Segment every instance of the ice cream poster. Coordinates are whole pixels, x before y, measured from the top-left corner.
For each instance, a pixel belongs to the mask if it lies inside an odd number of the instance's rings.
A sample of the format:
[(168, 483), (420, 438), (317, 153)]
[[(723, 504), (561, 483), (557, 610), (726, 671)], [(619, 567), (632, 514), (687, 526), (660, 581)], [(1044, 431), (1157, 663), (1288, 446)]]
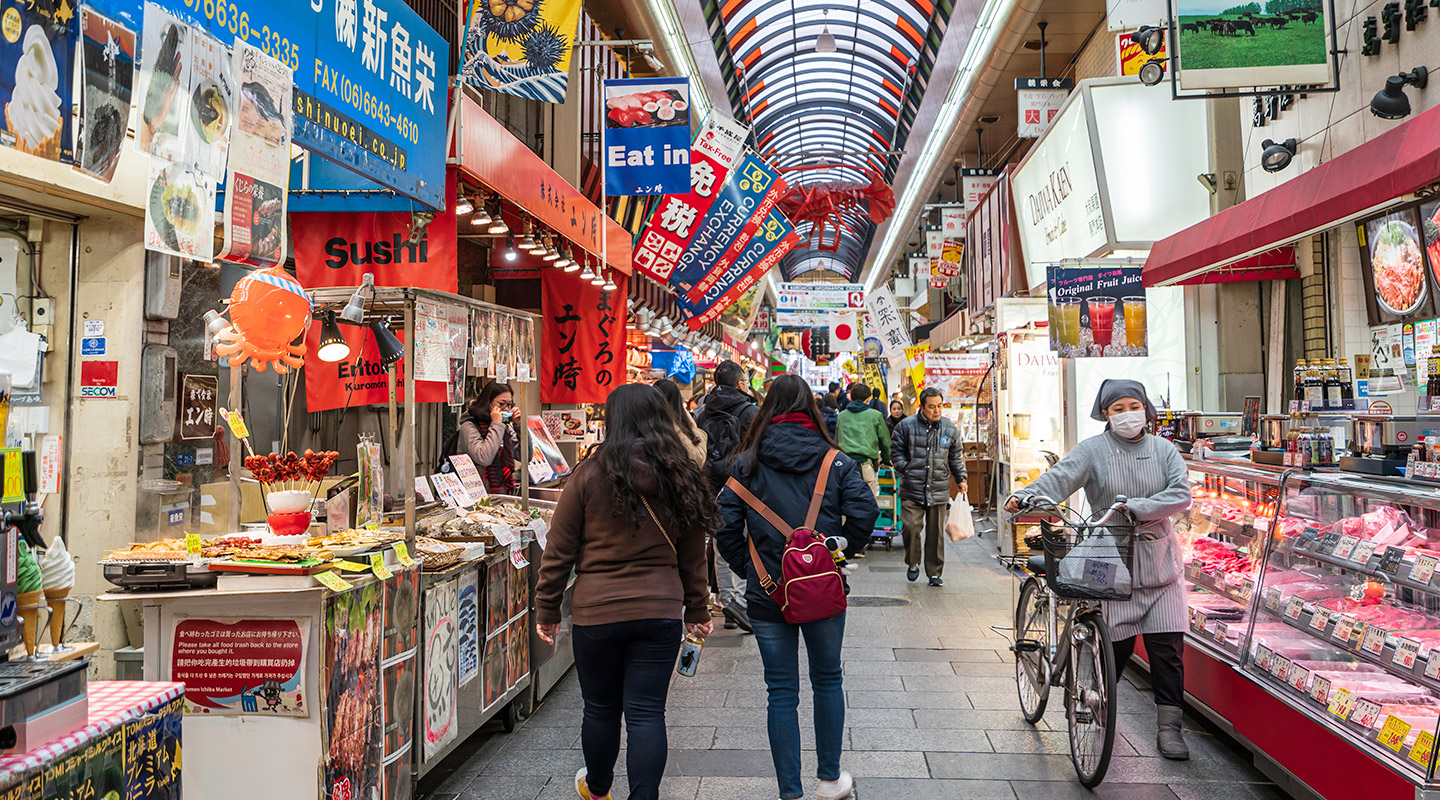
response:
[(136, 53), (136, 38), (134, 32), (86, 7), (81, 7), (80, 12), (81, 55), (83, 74), (80, 102), (80, 126), (76, 144), (75, 168), (106, 183), (112, 180), (126, 136), (131, 105)]
[(473, 0), (464, 46), (464, 59), (461, 69), (461, 79), (474, 86), (543, 102), (560, 103), (565, 101), (574, 38), (578, 28), (581, 0)]
[(77, 16), (72, 0), (0, 0), (0, 103), (4, 107), (5, 127), (0, 132), (0, 144), (52, 161), (73, 162), (71, 121)]
[(170, 680), (186, 683), (185, 714), (309, 717), (313, 701), (305, 684), (307, 651), (310, 639), (309, 618), (194, 618), (178, 616), (175, 623), (171, 646)]

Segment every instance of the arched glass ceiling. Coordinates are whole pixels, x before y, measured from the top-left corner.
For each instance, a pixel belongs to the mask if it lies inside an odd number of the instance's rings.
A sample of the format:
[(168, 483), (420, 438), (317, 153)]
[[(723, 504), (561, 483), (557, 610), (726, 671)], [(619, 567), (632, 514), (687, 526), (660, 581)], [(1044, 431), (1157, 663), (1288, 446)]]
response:
[[(753, 147), (778, 168), (813, 167), (785, 173), (791, 186), (870, 184), (873, 170), (890, 182), (928, 82), (953, 6), (952, 0), (856, 0), (702, 0), (734, 115), (754, 129)], [(831, 217), (821, 236), (813, 237), (814, 222), (795, 220), (806, 245), (789, 254), (781, 265), (787, 278), (820, 267), (854, 279), (863, 264), (876, 226), (863, 208), (842, 212), (838, 232)], [(816, 52), (817, 39), (825, 29), (835, 38), (835, 52)]]

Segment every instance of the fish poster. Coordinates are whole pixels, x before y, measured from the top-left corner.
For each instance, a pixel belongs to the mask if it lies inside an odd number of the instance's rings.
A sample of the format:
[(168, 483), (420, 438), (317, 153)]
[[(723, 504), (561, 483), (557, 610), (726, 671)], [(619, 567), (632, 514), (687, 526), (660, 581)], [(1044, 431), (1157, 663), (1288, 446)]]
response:
[(80, 9), (80, 32), (83, 84), (81, 88), (79, 130), (76, 139), (75, 168), (107, 184), (112, 180), (126, 138), (133, 90), (136, 49), (136, 33), (86, 7)]
[(237, 109), (230, 147), (230, 169), (275, 184), (284, 185), (288, 182), (293, 83), (290, 67), (247, 42), (237, 41), (233, 56), (232, 75), (239, 87)]
[(578, 29), (581, 0), (473, 0), (465, 41), (461, 76), (464, 81), (477, 87), (543, 102), (560, 103), (565, 101), (574, 40)]
[(180, 160), (182, 150), (182, 121), (188, 119), (190, 98), (191, 47), (196, 31), (152, 2), (145, 4), (141, 42), (141, 80), (143, 88), (135, 136), (137, 150), (166, 161)]
[(189, 112), (182, 124), (184, 130), (182, 159), (218, 181), (225, 177), (235, 96), (232, 72), (232, 58), (230, 50), (218, 40), (197, 31), (193, 38), (191, 50), (191, 80)]
[(458, 606), (457, 622), (458, 626), (458, 643), (459, 685), (463, 687), (479, 675), (480, 667), (481, 645), (479, 623), (479, 570), (470, 568), (459, 579)]
[(212, 261), (214, 245), (214, 210), (216, 198), (215, 182), (211, 177), (190, 166), (154, 158), (150, 164), (148, 182), (149, 190), (145, 210), (144, 245), (146, 249), (204, 262)]
[(457, 665), (458, 650), (457, 609), (458, 580), (453, 579), (436, 585), (424, 593), (425, 678), (424, 709), (421, 728), (423, 733), (424, 757), (427, 761), (458, 737), (457, 704), (458, 700)]
[(691, 189), (689, 83), (687, 78), (606, 80), (603, 89), (606, 109), (604, 146), (606, 194), (610, 196), (684, 194)]
[(67, 0), (2, 0), (3, 23), (0, 27), (0, 102), (4, 109), (5, 127), (0, 132), (0, 144), (52, 161), (73, 162), (71, 119), (77, 19), (73, 4)]

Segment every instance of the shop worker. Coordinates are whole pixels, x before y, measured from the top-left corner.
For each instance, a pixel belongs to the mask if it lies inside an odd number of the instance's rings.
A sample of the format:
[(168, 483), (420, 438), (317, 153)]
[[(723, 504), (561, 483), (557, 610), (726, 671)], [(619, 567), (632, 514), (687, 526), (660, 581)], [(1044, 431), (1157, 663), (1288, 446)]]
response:
[(927, 388), (920, 394), (920, 412), (896, 425), (891, 444), (891, 456), (899, 483), (902, 528), (908, 579), (913, 582), (918, 579), (922, 562), (931, 587), (943, 586), (944, 547), (945, 539), (944, 526), (951, 498), (950, 485), (953, 476), (962, 494), (967, 491), (963, 453), (956, 425), (942, 414), (943, 396), (937, 388)]
[(481, 474), (488, 493), (515, 495), (517, 491), (516, 462), (519, 451), (519, 441), (514, 427), (515, 407), (512, 390), (508, 385), (497, 381), (489, 383), (469, 405), (466, 414), (462, 416), (453, 444), (446, 448), (446, 455), (468, 454)]
[(1158, 717), (1157, 745), (1164, 758), (1185, 760), (1190, 756), (1181, 732), (1184, 689), (1183, 647), (1188, 615), (1182, 569), (1182, 547), (1169, 519), (1190, 507), (1191, 491), (1185, 464), (1171, 441), (1147, 433), (1148, 423), (1156, 418), (1156, 410), (1139, 381), (1114, 379), (1103, 381), (1090, 417), (1107, 423), (1105, 431), (1078, 444), (1069, 454), (1035, 481), (1007, 500), (1006, 511), (1018, 513), (1021, 501), (1038, 496), (1060, 501), (1082, 488), (1091, 509), (1107, 509), (1120, 496), (1138, 521), (1133, 557), (1133, 595), (1129, 601), (1105, 602), (1105, 615), (1114, 644), (1117, 666), (1122, 672), (1133, 651), (1137, 635), (1144, 635)]
[(860, 466), (862, 477), (877, 499), (880, 493), (877, 472), (877, 462), (890, 464), (890, 431), (881, 412), (868, 405), (871, 394), (871, 388), (861, 382), (851, 385), (849, 393), (850, 403), (838, 416), (836, 429), (838, 445), (843, 452), (855, 459)]
[[(706, 395), (696, 416), (696, 422), (706, 438), (707, 452), (704, 471), (716, 493), (727, 481), (740, 446), (758, 411), (758, 407), (749, 393), (744, 390), (744, 371), (739, 364), (727, 359), (718, 364), (714, 372), (715, 388)], [(741, 563), (739, 572), (717, 562), (715, 566), (716, 595), (728, 629), (740, 628), (747, 633), (752, 632), (746, 596), (746, 584), (743, 575), (746, 565)], [(711, 562), (715, 561), (712, 543)]]

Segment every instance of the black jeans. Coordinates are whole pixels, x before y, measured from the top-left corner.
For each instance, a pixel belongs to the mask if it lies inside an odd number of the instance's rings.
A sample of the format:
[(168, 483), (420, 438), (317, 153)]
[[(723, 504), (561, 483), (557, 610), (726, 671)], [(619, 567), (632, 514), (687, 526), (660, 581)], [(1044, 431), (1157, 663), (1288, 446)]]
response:
[(651, 619), (592, 626), (574, 625), (573, 648), (584, 705), (581, 741), (587, 770), (587, 784), (594, 796), (609, 794), (614, 780), (614, 768), (620, 746), (621, 717), (623, 712), (628, 735), (627, 770), (631, 800), (657, 800), (667, 757), (665, 710), (671, 676), (684, 631), (681, 620)]
[[(1151, 681), (1155, 702), (1159, 705), (1183, 707), (1184, 695), (1183, 632), (1143, 634), (1150, 667)], [(1134, 651), (1136, 637), (1113, 642), (1117, 667), (1117, 675), (1123, 672)]]

